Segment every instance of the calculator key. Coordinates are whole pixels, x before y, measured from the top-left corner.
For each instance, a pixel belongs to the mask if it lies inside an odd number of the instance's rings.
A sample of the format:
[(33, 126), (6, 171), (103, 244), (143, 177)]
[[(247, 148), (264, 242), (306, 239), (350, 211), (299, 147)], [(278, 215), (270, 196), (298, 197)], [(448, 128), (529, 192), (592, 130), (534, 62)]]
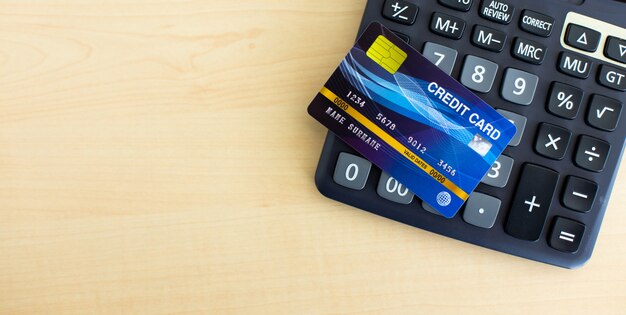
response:
[(410, 44), (410, 37), (408, 35), (395, 31), (393, 31), (393, 33), (404, 41), (405, 43)]
[(523, 10), (520, 22), (520, 28), (525, 31), (532, 34), (544, 37), (549, 37), (552, 33), (554, 22), (554, 18), (534, 11), (528, 10)]
[(604, 52), (605, 56), (616, 61), (626, 64), (626, 40), (617, 37), (609, 36), (607, 39), (607, 41)]
[(457, 51), (448, 47), (434, 43), (430, 42), (426, 42), (425, 46), (424, 44), (423, 54), (427, 59), (433, 63), (443, 71), (450, 75), (454, 67), (458, 55)]
[(510, 210), (505, 227), (505, 232), (516, 238), (524, 240), (533, 241), (538, 240), (543, 229), (559, 177), (558, 173), (552, 170), (533, 164), (526, 164), (521, 173), (521, 178), (512, 204)]
[(503, 98), (513, 103), (521, 105), (530, 105), (534, 98), (539, 79), (536, 75), (513, 68), (508, 68), (506, 71), (504, 80), (501, 91), (501, 94)]
[(592, 65), (592, 61), (590, 59), (577, 55), (567, 52), (562, 52), (560, 56), (559, 67), (559, 71), (568, 75), (579, 78), (584, 79), (588, 77), (590, 73)]
[(571, 136), (572, 135), (570, 131), (564, 128), (549, 124), (543, 123), (540, 127), (537, 137), (535, 147), (536, 152), (546, 157), (557, 160), (561, 160), (564, 156), (568, 148)]
[(461, 75), (461, 83), (472, 90), (485, 93), (489, 92), (492, 88), (498, 68), (497, 64), (488, 60), (474, 56), (468, 55), (465, 60)]
[(482, 179), (481, 182), (488, 185), (500, 188), (502, 188), (506, 186), (510, 177), (512, 169), (514, 164), (514, 160), (509, 157), (504, 155), (500, 155), (494, 163), (488, 172)]
[(620, 91), (626, 91), (626, 71), (618, 68), (606, 65), (602, 65), (599, 72), (598, 79), (599, 83), (604, 86), (613, 89)]
[(480, 16), (486, 19), (497, 23), (504, 24), (508, 24), (511, 22), (512, 18), (515, 8), (509, 1), (501, 0), (482, 0), (480, 10), (479, 12)]
[(476, 25), (474, 28), (472, 38), (472, 43), (476, 46), (488, 50), (496, 52), (500, 52), (503, 48), (507, 37), (506, 33), (484, 26), (480, 25)]
[(565, 43), (570, 46), (585, 51), (590, 52), (594, 52), (597, 50), (600, 40), (601, 34), (594, 30), (575, 24), (569, 24), (565, 38)]
[(385, 172), (382, 172), (378, 185), (377, 190), (378, 195), (388, 200), (401, 204), (409, 204), (412, 202), (414, 195), (411, 191), (395, 179)]
[(564, 206), (570, 209), (581, 212), (588, 212), (592, 207), (597, 191), (598, 187), (596, 183), (577, 177), (570, 176), (567, 181), (562, 201)]
[(443, 217), (441, 218), (445, 218), (445, 217), (431, 206), (425, 202), (423, 200), (421, 204), (424, 210), (431, 213)]
[(614, 131), (618, 125), (623, 105), (620, 101), (600, 95), (593, 95), (591, 101), (587, 118), (587, 122), (592, 126), (605, 131)]
[(436, 12), (432, 16), (430, 27), (432, 32), (442, 36), (454, 39), (460, 39), (464, 33), (466, 22), (459, 18), (441, 13)]
[(472, 5), (473, 0), (439, 0), (439, 3), (443, 5), (452, 9), (465, 12), (469, 11)]
[(395, 22), (407, 25), (412, 25), (415, 21), (419, 10), (418, 6), (412, 3), (406, 1), (394, 0), (387, 0), (384, 5), (383, 14), (384, 17)]
[(492, 228), (495, 222), (500, 209), (501, 203), (499, 199), (482, 193), (474, 192), (470, 196), (466, 204), (463, 216), (464, 221), (478, 227), (488, 229)]
[(511, 112), (500, 109), (496, 110), (516, 126), (516, 133), (513, 138), (508, 145), (514, 147), (519, 145), (524, 133), (527, 120), (528, 119), (524, 116)]
[(345, 187), (357, 190), (361, 190), (364, 188), (368, 178), (372, 164), (368, 160), (348, 153), (342, 152), (339, 156), (335, 169), (333, 178), (336, 183)]
[(557, 116), (568, 119), (573, 119), (577, 117), (582, 101), (583, 95), (583, 91), (576, 87), (559, 82), (553, 82), (549, 96), (547, 105), (548, 111)]
[(515, 40), (512, 53), (514, 57), (521, 60), (532, 64), (539, 65), (543, 62), (547, 50), (547, 46), (534, 41), (518, 37)]
[(587, 136), (581, 136), (575, 158), (575, 163), (580, 167), (587, 170), (597, 172), (601, 172), (604, 168), (610, 149), (610, 144), (604, 141)]
[(585, 231), (585, 224), (561, 217), (557, 217), (555, 221), (549, 241), (550, 246), (555, 249), (560, 251), (574, 253), (578, 251), (581, 241)]

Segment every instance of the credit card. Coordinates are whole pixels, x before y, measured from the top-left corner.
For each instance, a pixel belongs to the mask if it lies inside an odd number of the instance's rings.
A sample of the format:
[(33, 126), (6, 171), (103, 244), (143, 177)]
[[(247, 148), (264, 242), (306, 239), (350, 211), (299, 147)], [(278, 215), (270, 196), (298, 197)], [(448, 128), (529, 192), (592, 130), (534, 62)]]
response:
[(513, 124), (461, 84), (445, 73), (380, 23), (375, 22), (370, 24), (309, 106), (308, 112), (342, 140), (387, 173), (444, 216), (450, 218), (454, 216), (517, 132)]

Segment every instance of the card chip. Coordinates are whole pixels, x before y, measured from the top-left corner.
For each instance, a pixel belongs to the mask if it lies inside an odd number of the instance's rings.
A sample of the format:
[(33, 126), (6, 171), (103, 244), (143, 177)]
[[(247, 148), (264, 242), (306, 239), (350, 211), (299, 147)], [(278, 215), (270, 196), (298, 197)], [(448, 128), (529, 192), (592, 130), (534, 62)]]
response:
[(369, 49), (366, 54), (369, 57), (386, 70), (394, 75), (407, 58), (407, 54), (382, 35), (379, 35), (378, 37)]

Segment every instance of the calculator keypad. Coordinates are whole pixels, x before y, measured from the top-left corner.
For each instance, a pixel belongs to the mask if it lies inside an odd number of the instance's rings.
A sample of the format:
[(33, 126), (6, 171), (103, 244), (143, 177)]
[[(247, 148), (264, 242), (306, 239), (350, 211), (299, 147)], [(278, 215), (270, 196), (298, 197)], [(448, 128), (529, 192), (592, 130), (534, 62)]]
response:
[[(562, 10), (563, 4), (553, 4), (538, 0), (521, 1), (507, 0), (439, 0), (435, 2), (411, 1), (369, 0), (363, 25), (384, 16), (387, 26), (413, 47), (420, 48), (427, 59), (471, 89), (516, 126), (517, 132), (504, 154), (499, 157), (455, 218), (446, 219), (389, 175), (375, 167), (333, 136), (329, 136), (320, 163), (318, 170), (317, 184), (325, 195), (401, 222), (482, 246), (566, 267), (577, 267), (590, 256), (606, 206), (610, 185), (626, 134), (622, 116), (626, 78), (626, 28)], [(323, 180), (331, 177), (332, 186)]]
[(419, 11), (418, 6), (412, 3), (407, 1), (395, 0), (387, 0), (384, 5), (383, 12), (383, 16), (388, 19), (401, 24), (410, 25), (414, 24)]
[(593, 30), (576, 24), (570, 24), (567, 31), (565, 41), (568, 45), (585, 51), (592, 52), (596, 51), (599, 45), (600, 39), (601, 36), (599, 32)]
[(592, 96), (587, 117), (588, 124), (599, 129), (606, 131), (613, 131), (616, 129), (620, 119), (623, 104), (620, 101), (597, 94)]
[(458, 52), (455, 50), (442, 45), (430, 42), (427, 42), (424, 46), (422, 54), (430, 61), (442, 70), (449, 75), (451, 74), (457, 59)]
[(460, 39), (463, 35), (466, 25), (465, 21), (461, 19), (442, 13), (435, 12), (432, 17), (430, 27), (431, 31), (439, 35), (453, 39)]
[(577, 116), (582, 103), (583, 93), (582, 89), (560, 82), (553, 82), (550, 92), (547, 107), (548, 111), (557, 116), (568, 119), (575, 119)]
[(501, 206), (501, 201), (494, 197), (481, 193), (476, 192), (471, 194), (471, 195), (467, 201), (463, 215), (464, 221), (470, 224), (481, 228), (490, 229), (494, 226), (497, 217)]
[(514, 147), (519, 145), (523, 137), (527, 122), (527, 117), (505, 110), (499, 109), (497, 111), (514, 124), (516, 128), (516, 133), (513, 138), (508, 145)]
[(335, 169), (333, 178), (336, 183), (345, 187), (355, 190), (362, 190), (366, 184), (372, 164), (367, 160), (361, 157), (346, 153), (340, 153)]
[(390, 201), (401, 204), (409, 204), (412, 202), (414, 195), (410, 190), (400, 183), (395, 179), (385, 172), (383, 172), (380, 177), (378, 182), (377, 191), (378, 195)]
[(512, 68), (508, 68), (505, 72), (504, 80), (502, 85), (501, 94), (504, 99), (519, 105), (530, 105), (534, 98), (539, 80), (538, 76), (527, 72)]
[(551, 159), (560, 160), (564, 157), (570, 142), (571, 135), (572, 135), (570, 131), (564, 128), (550, 124), (544, 123), (540, 127), (535, 146), (535, 151), (539, 154)]
[(478, 92), (487, 93), (492, 89), (499, 66), (495, 63), (486, 59), (475, 56), (468, 55), (465, 60), (460, 81), (464, 85), (470, 89)]
[(592, 61), (588, 58), (568, 52), (562, 52), (560, 57), (559, 66), (559, 70), (563, 73), (575, 77), (582, 79), (586, 79), (589, 75), (591, 71), (592, 67)]

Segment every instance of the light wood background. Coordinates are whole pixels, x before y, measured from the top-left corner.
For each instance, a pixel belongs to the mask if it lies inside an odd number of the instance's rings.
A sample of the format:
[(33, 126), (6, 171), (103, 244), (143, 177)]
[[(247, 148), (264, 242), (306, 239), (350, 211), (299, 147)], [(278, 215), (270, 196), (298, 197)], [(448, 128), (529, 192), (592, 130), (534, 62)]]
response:
[(621, 172), (592, 260), (582, 270), (570, 271), (479, 248), (383, 219), (321, 197), (314, 186), (313, 175), (326, 130), (307, 115), (305, 108), (352, 43), (366, 0), (270, 1), (184, 1), (0, 0), (0, 314), (437, 314), (626, 314), (626, 166)]

